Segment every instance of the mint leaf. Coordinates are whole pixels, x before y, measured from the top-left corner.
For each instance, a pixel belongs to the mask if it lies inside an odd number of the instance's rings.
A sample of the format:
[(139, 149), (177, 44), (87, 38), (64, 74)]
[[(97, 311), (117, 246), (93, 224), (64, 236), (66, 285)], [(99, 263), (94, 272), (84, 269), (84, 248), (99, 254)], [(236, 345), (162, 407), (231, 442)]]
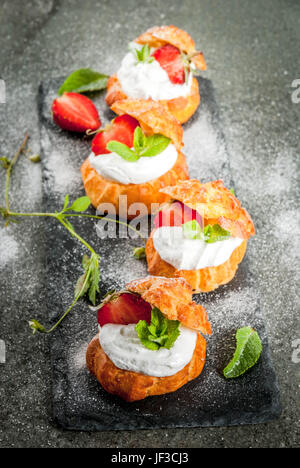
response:
[(228, 379), (229, 378), (236, 378), (244, 373), (256, 363), (259, 358), (262, 351), (262, 344), (260, 338), (258, 334), (253, 328), (249, 327), (244, 327), (237, 330), (236, 336), (236, 340), (237, 346), (233, 358), (223, 371), (224, 376)]
[(203, 240), (207, 243), (214, 243), (218, 241), (222, 241), (227, 239), (231, 237), (230, 232), (224, 229), (218, 224), (210, 225), (205, 226), (202, 231), (200, 224), (195, 220), (186, 222), (182, 226), (184, 238), (195, 240), (196, 239)]
[(84, 296), (87, 292), (89, 288), (89, 283), (87, 279), (87, 272), (80, 276), (76, 283), (74, 293), (75, 298), (77, 297), (79, 298)]
[(77, 212), (83, 212), (87, 210), (91, 203), (90, 198), (86, 196), (84, 196), (75, 200), (69, 209), (70, 210)]
[(83, 68), (74, 72), (68, 77), (60, 88), (57, 94), (61, 95), (65, 92), (74, 92), (81, 93), (99, 91), (106, 88), (109, 76), (99, 73), (87, 68)]
[(142, 344), (147, 348), (151, 350), (157, 350), (159, 349), (159, 345), (149, 340), (149, 336), (148, 323), (144, 320), (140, 320), (136, 326), (135, 329)]
[(147, 44), (145, 44), (140, 50), (136, 48), (129, 49), (131, 50), (131, 51), (134, 55), (137, 61), (137, 63), (152, 63), (155, 59), (155, 58), (151, 56), (151, 50), (149, 45)]
[(107, 144), (106, 148), (110, 151), (115, 153), (122, 157), (125, 160), (131, 162), (136, 162), (139, 158), (139, 156), (127, 146), (125, 144), (115, 141), (111, 141)]
[(64, 211), (66, 210), (69, 202), (69, 196), (68, 193), (65, 197), (64, 201), (64, 205), (63, 210)]
[(148, 137), (143, 133), (142, 129), (138, 126), (134, 131), (133, 150), (124, 144), (113, 140), (108, 143), (106, 147), (108, 150), (117, 154), (127, 161), (131, 162), (135, 162), (141, 157), (152, 157), (157, 155), (164, 151), (169, 144), (171, 140), (167, 137), (160, 134), (155, 134)]
[(179, 336), (180, 334), (179, 328), (180, 322), (179, 323), (178, 321), (179, 325), (177, 325), (177, 321), (173, 321), (169, 320), (168, 327), (168, 334), (164, 347), (168, 349), (169, 349), (172, 347)]
[(90, 265), (90, 258), (85, 254), (82, 259), (82, 266), (85, 271), (87, 271)]
[(199, 224), (196, 220), (192, 220), (187, 222), (182, 225), (183, 233), (184, 237), (188, 239), (204, 239), (204, 233), (201, 228)]
[(147, 139), (141, 128), (142, 127), (137, 126), (134, 132), (134, 137), (133, 144), (135, 152), (135, 153), (139, 155), (141, 150), (143, 149), (146, 143)]
[(151, 321), (150, 325), (144, 320), (139, 321), (135, 328), (136, 331), (140, 340), (145, 347), (151, 350), (157, 350), (161, 348), (165, 348), (170, 349), (174, 344), (180, 333), (179, 329), (180, 325), (179, 321), (172, 320), (166, 319), (158, 308), (153, 308), (151, 314)]
[(204, 234), (205, 242), (208, 243), (214, 243), (216, 242), (225, 240), (231, 237), (231, 236), (230, 232), (224, 229), (219, 225), (217, 224), (213, 224), (215, 225), (209, 225), (205, 226), (204, 230)]
[(99, 283), (100, 279), (99, 266), (99, 256), (94, 253), (89, 257), (84, 254), (82, 261), (82, 265), (85, 272), (84, 274), (80, 276), (76, 283), (74, 293), (75, 298), (79, 298), (84, 296), (88, 293), (89, 299), (94, 306), (96, 302), (96, 293), (99, 292)]
[(133, 252), (134, 257), (138, 259), (141, 259), (146, 257), (145, 251), (145, 247), (138, 247), (134, 249)]
[(157, 155), (163, 152), (168, 146), (171, 140), (167, 137), (163, 135), (159, 134), (156, 134), (149, 137), (146, 137), (145, 145), (143, 149), (140, 154), (144, 157), (152, 157)]

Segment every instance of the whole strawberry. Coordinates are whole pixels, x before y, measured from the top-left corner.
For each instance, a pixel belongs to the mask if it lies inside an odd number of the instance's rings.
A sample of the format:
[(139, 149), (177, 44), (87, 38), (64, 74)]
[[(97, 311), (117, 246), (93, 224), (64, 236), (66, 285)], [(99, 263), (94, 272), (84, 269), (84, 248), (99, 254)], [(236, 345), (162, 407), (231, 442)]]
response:
[(52, 105), (52, 113), (54, 122), (61, 128), (68, 131), (83, 133), (90, 129), (91, 130), (97, 130), (101, 125), (101, 123), (97, 109), (91, 100), (84, 95), (72, 92), (67, 92), (55, 100)]

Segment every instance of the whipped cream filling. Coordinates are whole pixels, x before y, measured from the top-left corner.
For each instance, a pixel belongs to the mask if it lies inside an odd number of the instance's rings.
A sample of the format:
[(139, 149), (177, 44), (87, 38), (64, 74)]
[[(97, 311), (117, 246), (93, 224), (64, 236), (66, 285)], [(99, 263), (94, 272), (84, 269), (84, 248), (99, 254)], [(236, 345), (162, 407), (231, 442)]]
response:
[(130, 162), (123, 159), (122, 157), (115, 153), (110, 153), (102, 155), (96, 155), (92, 152), (89, 157), (89, 161), (92, 167), (103, 177), (108, 180), (117, 182), (128, 185), (129, 184), (141, 184), (157, 178), (169, 171), (173, 167), (176, 162), (178, 155), (176, 147), (170, 142), (166, 149), (158, 155), (151, 157), (141, 157), (137, 162)]
[[(187, 83), (179, 84), (175, 84), (171, 82), (166, 71), (162, 68), (157, 60), (154, 60), (150, 63), (137, 62), (133, 52), (128, 52), (123, 59), (120, 68), (117, 73), (117, 76), (124, 92), (129, 98), (140, 99), (167, 100), (186, 96), (190, 93), (193, 79), (192, 73), (189, 74)], [(141, 49), (142, 45), (132, 42), (130, 45), (131, 48), (136, 48)], [(156, 49), (151, 49), (151, 54), (152, 52)]]
[(195, 349), (197, 337), (197, 332), (193, 330), (181, 326), (179, 336), (170, 350), (165, 348), (154, 351), (143, 346), (135, 330), (136, 324), (123, 325), (115, 324), (107, 324), (100, 328), (99, 338), (100, 344), (106, 354), (118, 368), (143, 374), (156, 377), (165, 377), (173, 375), (183, 369), (191, 360)]
[(228, 260), (233, 252), (243, 241), (243, 239), (235, 237), (213, 243), (208, 243), (199, 239), (188, 239), (184, 237), (182, 226), (169, 227), (171, 226), (164, 226), (159, 228), (154, 232), (153, 241), (155, 249), (163, 260), (170, 264), (178, 270), (196, 270), (208, 267), (216, 267), (222, 264)]

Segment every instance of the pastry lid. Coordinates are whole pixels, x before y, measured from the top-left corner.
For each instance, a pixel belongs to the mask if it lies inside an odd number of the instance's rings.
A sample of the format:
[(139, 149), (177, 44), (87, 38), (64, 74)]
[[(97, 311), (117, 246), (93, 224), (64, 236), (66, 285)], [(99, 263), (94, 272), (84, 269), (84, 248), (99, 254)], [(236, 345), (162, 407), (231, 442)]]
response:
[(157, 134), (161, 134), (171, 139), (179, 152), (183, 146), (183, 131), (181, 126), (175, 117), (168, 111), (166, 107), (159, 103), (150, 99), (146, 100), (138, 99), (125, 99), (114, 103), (111, 107), (112, 110), (119, 115), (127, 114), (137, 119), (146, 135)]
[(183, 326), (198, 330), (205, 334), (211, 334), (211, 326), (207, 319), (206, 310), (200, 305), (193, 302), (192, 295), (192, 287), (182, 278), (170, 278), (149, 276), (145, 278), (132, 281), (125, 286), (127, 290), (141, 295), (144, 300), (160, 310), (164, 316), (171, 320), (179, 320)]
[[(149, 44), (149, 46), (157, 48), (157, 47), (161, 47), (166, 44), (170, 44), (174, 46), (183, 52), (191, 56), (197, 52), (194, 41), (191, 37), (187, 32), (172, 25), (168, 26), (156, 26), (148, 30), (144, 33), (139, 36), (135, 41), (140, 44)], [(202, 52), (198, 52), (192, 59), (193, 64), (200, 70), (206, 70), (206, 65), (204, 57)]]
[(163, 188), (160, 191), (165, 194), (169, 195), (172, 199), (180, 201), (189, 207), (199, 212), (202, 217), (213, 220), (222, 227), (230, 232), (234, 236), (246, 239), (255, 234), (255, 230), (252, 219), (247, 211), (242, 207), (240, 202), (230, 190), (225, 187), (223, 181), (219, 180), (203, 183), (195, 179), (181, 181), (176, 185)]

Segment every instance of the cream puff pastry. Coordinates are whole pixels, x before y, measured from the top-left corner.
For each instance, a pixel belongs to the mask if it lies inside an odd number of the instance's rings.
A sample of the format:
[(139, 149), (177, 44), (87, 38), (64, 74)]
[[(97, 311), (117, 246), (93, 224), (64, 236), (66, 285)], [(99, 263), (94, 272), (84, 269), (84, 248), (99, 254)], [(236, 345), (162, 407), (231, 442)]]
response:
[(106, 102), (110, 108), (114, 102), (128, 98), (139, 99), (152, 99), (165, 105), (180, 123), (184, 123), (193, 115), (200, 103), (199, 87), (197, 80), (193, 75), (198, 70), (206, 70), (206, 64), (202, 52), (197, 52), (194, 41), (187, 32), (172, 26), (153, 27), (141, 35), (130, 44), (130, 51), (124, 58), (118, 72), (109, 78)]
[(162, 189), (163, 193), (167, 194), (172, 198), (172, 202), (164, 207), (155, 219), (155, 228), (152, 232), (146, 244), (146, 255), (149, 274), (168, 277), (184, 277), (195, 293), (211, 291), (232, 280), (246, 252), (247, 240), (256, 233), (250, 216), (232, 192), (226, 188), (221, 180), (205, 183), (195, 180), (182, 181), (175, 186)]
[(200, 333), (211, 334), (211, 327), (207, 319), (205, 309), (192, 301), (192, 289), (183, 278), (171, 279), (151, 276), (128, 283), (125, 290), (108, 296), (101, 305), (98, 313), (99, 333), (89, 344), (86, 356), (87, 367), (96, 377), (105, 390), (130, 402), (143, 399), (149, 396), (173, 392), (200, 375), (204, 366), (206, 354), (206, 341)]
[(126, 196), (127, 206), (127, 218), (131, 219), (138, 215), (129, 210), (134, 203), (142, 203), (147, 213), (151, 214), (151, 204), (160, 204), (170, 199), (169, 195), (160, 191), (164, 187), (175, 185), (178, 181), (188, 179), (188, 170), (185, 157), (182, 152), (183, 144), (182, 140), (183, 132), (180, 125), (164, 106), (151, 100), (127, 100), (113, 103), (112, 108), (119, 116), (108, 126), (95, 137), (92, 144), (92, 152), (80, 168), (86, 193), (95, 208), (101, 212), (101, 204), (108, 213), (112, 212), (106, 206), (111, 206), (114, 214), (119, 214), (120, 196)]

